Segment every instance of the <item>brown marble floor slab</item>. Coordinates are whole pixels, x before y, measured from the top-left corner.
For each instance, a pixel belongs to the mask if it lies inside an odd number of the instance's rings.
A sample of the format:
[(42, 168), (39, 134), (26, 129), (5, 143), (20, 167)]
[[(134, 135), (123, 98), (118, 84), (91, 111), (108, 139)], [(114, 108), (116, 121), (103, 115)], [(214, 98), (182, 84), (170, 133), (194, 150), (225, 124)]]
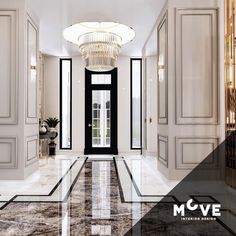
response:
[[(182, 222), (172, 219), (169, 204), (160, 204), (159, 208), (154, 208), (157, 203), (126, 203), (121, 200), (121, 191), (114, 163), (114, 161), (87, 161), (78, 175), (68, 198), (65, 202), (11, 202), (2, 210), (0, 210), (0, 236), (19, 236), (32, 235), (55, 236), (60, 235), (64, 236), (75, 235), (81, 236), (94, 235), (116, 236), (125, 235), (128, 231), (128, 235), (136, 236), (175, 235), (181, 236), (186, 235), (220, 235), (218, 236), (230, 235), (222, 226), (216, 222), (210, 224), (207, 222)], [(139, 221), (145, 214), (146, 220), (143, 223)], [(64, 183), (65, 187), (70, 188), (72, 183), (68, 182), (68, 186)], [(132, 231), (129, 230), (135, 225)]]
[(121, 201), (117, 176), (113, 161), (87, 161), (77, 181), (73, 187), (73, 189), (66, 203), (35, 203), (30, 202), (22, 203), (11, 203), (0, 212), (0, 235), (77, 235), (123, 235), (145, 214), (156, 204), (152, 203), (122, 203)]

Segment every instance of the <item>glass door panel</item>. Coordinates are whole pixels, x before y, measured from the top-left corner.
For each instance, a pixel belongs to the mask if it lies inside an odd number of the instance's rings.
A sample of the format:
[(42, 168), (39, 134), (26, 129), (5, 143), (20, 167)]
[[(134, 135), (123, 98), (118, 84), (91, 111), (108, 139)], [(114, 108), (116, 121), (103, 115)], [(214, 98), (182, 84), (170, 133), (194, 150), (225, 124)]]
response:
[(93, 91), (92, 92), (92, 147), (109, 147), (111, 146), (110, 141), (110, 120), (109, 116), (110, 112), (110, 91), (108, 90), (95, 90)]

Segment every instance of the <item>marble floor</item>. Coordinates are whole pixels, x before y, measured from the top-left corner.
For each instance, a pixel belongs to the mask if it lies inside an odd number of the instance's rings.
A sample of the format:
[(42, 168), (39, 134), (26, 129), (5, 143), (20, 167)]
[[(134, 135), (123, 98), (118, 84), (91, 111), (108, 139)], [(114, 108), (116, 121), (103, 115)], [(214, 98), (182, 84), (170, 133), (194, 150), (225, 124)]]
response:
[(171, 196), (165, 196), (180, 182), (178, 181), (172, 181), (165, 178), (161, 173), (154, 169), (149, 165), (149, 161), (147, 159), (140, 156), (127, 156), (123, 157), (118, 157), (114, 158), (115, 164), (117, 171), (119, 180), (123, 194), (123, 202), (158, 202), (163, 199), (164, 195), (167, 202), (175, 202), (175, 199)]
[[(140, 203), (142, 202), (128, 203), (122, 202), (120, 189), (114, 160), (91, 160), (83, 157), (77, 159), (73, 158), (69, 160), (56, 160), (56, 162), (67, 163), (65, 168), (62, 172), (59, 164), (56, 169), (60, 174), (53, 177), (49, 183), (50, 187), (54, 180), (59, 180), (52, 189), (46, 187), (42, 188), (44, 194), (39, 194), (40, 189), (36, 190), (31, 189), (35, 194), (31, 194), (28, 188), (24, 193), (23, 188), (17, 189), (15, 195), (8, 201), (3, 204), (0, 213), (0, 235), (123, 235), (145, 214), (156, 204), (154, 203)], [(12, 196), (13, 192), (4, 193), (4, 188), (2, 188), (2, 196), (6, 201), (6, 196)], [(45, 177), (41, 169), (41, 175)], [(29, 183), (30, 179), (25, 181)], [(50, 190), (50, 192), (45, 191)]]
[[(177, 196), (166, 195), (180, 182), (167, 180), (155, 167), (155, 158), (145, 158), (138, 156), (112, 157), (114, 156), (98, 157), (94, 156), (90, 157), (80, 156), (56, 156), (55, 159), (50, 159), (40, 160), (40, 166), (39, 170), (24, 181), (0, 181), (0, 236), (17, 235), (17, 236), (30, 235), (61, 235), (65, 236), (74, 235), (124, 235), (145, 215), (157, 204), (172, 204), (178, 202)], [(165, 228), (160, 221), (158, 228), (162, 234), (158, 234), (155, 228), (153, 232), (144, 235), (166, 235)], [(215, 223), (208, 229), (221, 235), (222, 227)], [(135, 236), (141, 235), (136, 231), (131, 234)], [(178, 224), (175, 222), (171, 222), (170, 227), (176, 224), (178, 229)], [(205, 224), (201, 224), (200, 230), (204, 230)], [(174, 235), (196, 235), (194, 234), (176, 234)], [(235, 219), (232, 219), (232, 224), (235, 225)], [(165, 213), (166, 206), (164, 205), (163, 211)], [(165, 197), (164, 201), (160, 202)]]
[(77, 162), (81, 163), (82, 159), (79, 159), (75, 156), (71, 156), (61, 155), (54, 158), (40, 159), (39, 164), (39, 169), (33, 174), (24, 180), (15, 181), (15, 180), (6, 181), (0, 180), (0, 203), (8, 202), (10, 200), (16, 195), (48, 195), (64, 175), (66, 180), (71, 176), (66, 174), (68, 171), (75, 170), (79, 166)]
[[(19, 181), (0, 181), (0, 209), (2, 209), (12, 201), (16, 202), (23, 201), (63, 201), (71, 186), (75, 180), (78, 174), (81, 170), (87, 158), (82, 156), (80, 157), (65, 155), (59, 155), (54, 158), (45, 159), (41, 159), (40, 162), (39, 170), (25, 180)], [(103, 157), (94, 155), (88, 157), (90, 161), (98, 161), (109, 160), (114, 162), (120, 186), (122, 201), (125, 202), (158, 202), (172, 189), (177, 185), (179, 181), (171, 181), (167, 179), (159, 172), (150, 165), (150, 161), (155, 161), (155, 158), (149, 157), (148, 159), (141, 156), (133, 156), (119, 157), (107, 156)], [(173, 199), (170, 196), (171, 203)]]

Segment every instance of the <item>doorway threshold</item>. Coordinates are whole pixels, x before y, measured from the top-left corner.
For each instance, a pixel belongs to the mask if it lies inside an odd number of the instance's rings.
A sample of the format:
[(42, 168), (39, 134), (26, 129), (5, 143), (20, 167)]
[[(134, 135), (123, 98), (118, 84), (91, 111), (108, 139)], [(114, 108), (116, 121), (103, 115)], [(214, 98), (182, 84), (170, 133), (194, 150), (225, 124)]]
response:
[(103, 154), (101, 155), (87, 155), (88, 159), (88, 161), (91, 160), (96, 161), (97, 160), (98, 161), (113, 160), (114, 155), (109, 155)]

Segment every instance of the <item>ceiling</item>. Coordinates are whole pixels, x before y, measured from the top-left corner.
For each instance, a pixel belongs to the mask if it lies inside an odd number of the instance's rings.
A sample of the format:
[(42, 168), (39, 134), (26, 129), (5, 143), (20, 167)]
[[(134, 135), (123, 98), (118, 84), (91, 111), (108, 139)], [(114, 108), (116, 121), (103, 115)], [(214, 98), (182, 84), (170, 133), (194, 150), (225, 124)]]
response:
[(39, 47), (42, 52), (49, 55), (60, 56), (79, 55), (77, 46), (68, 43), (63, 39), (62, 34), (63, 30), (68, 26), (75, 23), (87, 21), (113, 21), (128, 25), (134, 29), (136, 33), (136, 36), (134, 40), (123, 47), (121, 54), (131, 56), (141, 56), (142, 47), (143, 47), (148, 37), (164, 4), (165, 0), (27, 0), (28, 7), (33, 14), (39, 19), (40, 27)]
[(157, 30), (156, 32), (157, 24), (156, 26), (153, 30), (148, 39), (145, 45), (145, 55), (148, 56), (157, 56)]

